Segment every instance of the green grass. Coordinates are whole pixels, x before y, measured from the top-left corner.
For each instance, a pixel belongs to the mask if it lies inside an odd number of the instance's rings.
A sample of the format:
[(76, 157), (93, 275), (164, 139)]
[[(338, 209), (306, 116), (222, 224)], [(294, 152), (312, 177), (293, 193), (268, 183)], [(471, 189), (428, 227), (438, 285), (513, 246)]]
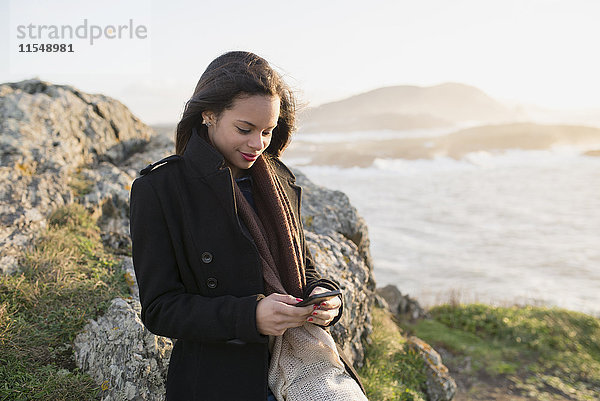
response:
[(505, 378), (525, 395), (534, 399), (544, 400), (557, 396), (567, 399), (580, 400), (596, 400), (600, 391), (600, 319), (580, 313), (556, 308), (534, 307), (496, 307), (480, 304), (463, 305), (442, 305), (433, 308), (429, 311), (433, 319), (423, 320), (407, 327), (417, 335), (434, 346), (444, 347), (455, 354), (470, 357), (472, 362), (471, 373)]
[(389, 313), (379, 308), (373, 308), (372, 312), (373, 324), (373, 332), (370, 338), (372, 343), (367, 346), (365, 354), (365, 364), (358, 372), (362, 380), (370, 400), (382, 401), (395, 400), (410, 401), (425, 400), (426, 398), (423, 391), (426, 379), (423, 360), (416, 352), (409, 350), (405, 339), (402, 335), (399, 328)]
[(88, 178), (86, 178), (84, 174), (79, 170), (74, 173), (70, 176), (69, 186), (73, 192), (76, 197), (80, 198), (90, 193), (93, 187), (94, 182)]
[(75, 337), (90, 318), (96, 318), (105, 312), (112, 298), (119, 296), (128, 297), (128, 288), (123, 274), (115, 257), (103, 248), (97, 226), (82, 206), (74, 204), (57, 210), (48, 217), (48, 227), (41, 234), (32, 248), (23, 252), (21, 259), (22, 272), (11, 275), (0, 275), (0, 400), (95, 400), (100, 389), (91, 379), (76, 368), (73, 358), (72, 344)]

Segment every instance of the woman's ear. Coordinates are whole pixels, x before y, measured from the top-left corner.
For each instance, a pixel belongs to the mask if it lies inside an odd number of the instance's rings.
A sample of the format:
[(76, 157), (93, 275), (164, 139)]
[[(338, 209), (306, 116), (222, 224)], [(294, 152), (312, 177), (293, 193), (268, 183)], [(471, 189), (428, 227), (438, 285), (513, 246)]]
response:
[(202, 123), (208, 126), (209, 126), (215, 123), (216, 119), (215, 120), (215, 115), (213, 112), (209, 111), (204, 111), (203, 113), (202, 111), (202, 116), (203, 120)]

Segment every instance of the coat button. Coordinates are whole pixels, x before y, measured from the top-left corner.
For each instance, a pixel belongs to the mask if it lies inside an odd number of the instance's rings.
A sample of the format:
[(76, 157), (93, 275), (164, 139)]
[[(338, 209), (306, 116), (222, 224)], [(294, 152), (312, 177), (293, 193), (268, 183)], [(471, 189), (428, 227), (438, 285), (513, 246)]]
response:
[(213, 257), (211, 253), (209, 252), (203, 252), (201, 256), (202, 261), (205, 263), (210, 263), (213, 259)]
[(211, 277), (207, 279), (206, 283), (207, 287), (213, 289), (217, 287), (218, 282), (216, 278), (212, 277)]

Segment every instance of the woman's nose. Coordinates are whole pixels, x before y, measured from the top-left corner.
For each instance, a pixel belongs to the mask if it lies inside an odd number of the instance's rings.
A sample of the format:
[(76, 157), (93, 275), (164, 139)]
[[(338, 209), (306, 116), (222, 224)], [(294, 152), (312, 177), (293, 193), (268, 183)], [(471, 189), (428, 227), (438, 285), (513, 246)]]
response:
[(260, 150), (263, 148), (262, 133), (258, 132), (253, 134), (252, 134), (247, 145), (253, 149)]

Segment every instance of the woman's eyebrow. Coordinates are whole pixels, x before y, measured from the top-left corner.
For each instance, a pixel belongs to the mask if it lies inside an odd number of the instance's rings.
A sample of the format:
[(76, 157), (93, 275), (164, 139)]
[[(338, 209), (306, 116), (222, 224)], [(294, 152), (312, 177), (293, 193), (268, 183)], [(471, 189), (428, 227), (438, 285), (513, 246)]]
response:
[[(250, 122), (243, 120), (238, 119), (237, 121), (243, 123), (244, 123), (252, 127), (256, 128), (256, 125)], [(277, 126), (275, 125), (271, 127), (267, 127), (270, 128), (274, 128)]]

